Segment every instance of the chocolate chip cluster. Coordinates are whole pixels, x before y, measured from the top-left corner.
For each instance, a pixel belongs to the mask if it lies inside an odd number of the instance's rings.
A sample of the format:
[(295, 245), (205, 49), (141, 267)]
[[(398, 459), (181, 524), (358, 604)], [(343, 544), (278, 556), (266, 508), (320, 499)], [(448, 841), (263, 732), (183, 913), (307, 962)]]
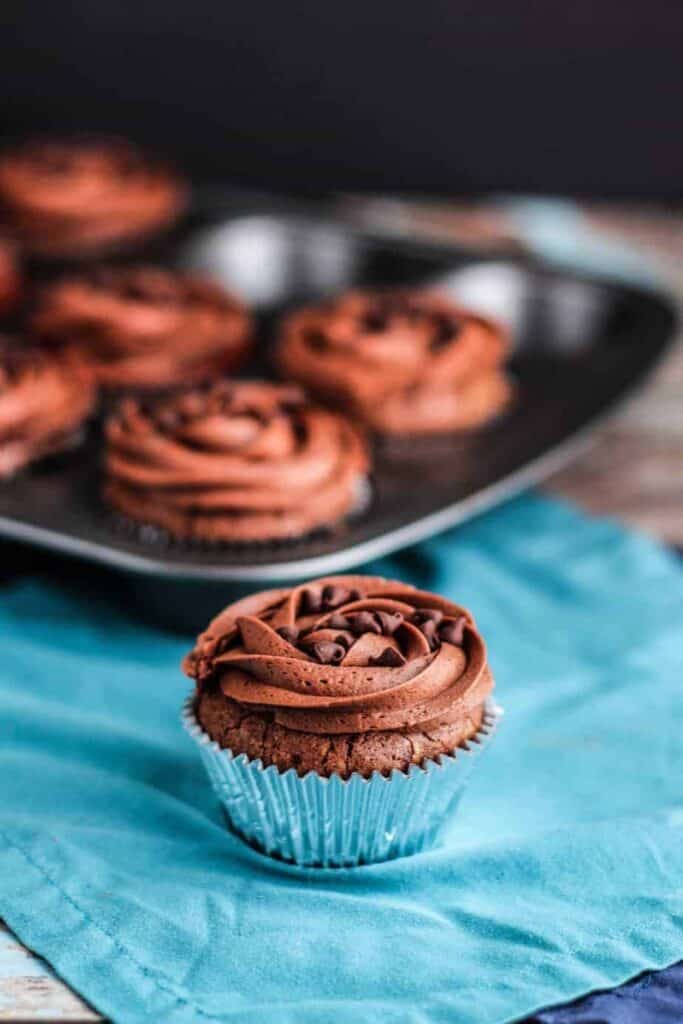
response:
[[(210, 419), (216, 416), (234, 418), (231, 448), (238, 449), (253, 441), (256, 429), (268, 426), (274, 418), (293, 413), (301, 409), (305, 403), (303, 393), (298, 387), (284, 385), (274, 386), (267, 392), (228, 380), (219, 380), (199, 384), (190, 390), (159, 399), (152, 396), (138, 400), (140, 408), (163, 431), (170, 433), (194, 421)], [(222, 438), (224, 444), (228, 437), (224, 431)]]
[(88, 273), (86, 280), (89, 287), (93, 290), (123, 301), (163, 307), (195, 307), (223, 313), (242, 311), (239, 302), (229, 293), (223, 290), (211, 280), (195, 276), (189, 276), (151, 265), (134, 266), (97, 266)]
[(461, 329), (462, 319), (450, 310), (434, 309), (421, 302), (415, 294), (400, 292), (373, 293), (368, 297), (367, 308), (361, 313), (360, 321), (365, 331), (371, 334), (386, 332), (402, 320), (406, 320), (413, 324), (423, 321), (429, 332), (429, 348), (434, 352), (456, 340)]
[(432, 305), (418, 294), (399, 291), (385, 292), (354, 293), (343, 300), (320, 308), (327, 318), (321, 317), (319, 323), (308, 328), (305, 333), (305, 341), (312, 348), (319, 351), (339, 343), (351, 327), (354, 337), (357, 331), (361, 337), (378, 335), (407, 326), (425, 331), (427, 336), (427, 346), (430, 351), (438, 351), (458, 338), (463, 325), (462, 317), (453, 309)]
[(92, 288), (115, 295), (119, 298), (133, 301), (163, 305), (179, 303), (192, 298), (190, 290), (184, 287), (181, 278), (163, 269), (150, 266), (149, 267), (131, 268), (95, 267), (88, 276), (88, 281)]
[(419, 608), (407, 616), (400, 612), (381, 609), (336, 610), (364, 600), (360, 591), (337, 585), (327, 584), (319, 591), (308, 588), (302, 592), (299, 611), (307, 619), (317, 615), (316, 621), (300, 626), (281, 626), (276, 631), (284, 640), (321, 664), (340, 665), (357, 639), (368, 634), (390, 638), (392, 642), (378, 654), (368, 657), (366, 664), (372, 667), (398, 667), (405, 664), (407, 659), (401, 644), (401, 629), (408, 622), (422, 633), (433, 652), (444, 642), (457, 646), (463, 645), (466, 620), (464, 616), (450, 617), (437, 608)]

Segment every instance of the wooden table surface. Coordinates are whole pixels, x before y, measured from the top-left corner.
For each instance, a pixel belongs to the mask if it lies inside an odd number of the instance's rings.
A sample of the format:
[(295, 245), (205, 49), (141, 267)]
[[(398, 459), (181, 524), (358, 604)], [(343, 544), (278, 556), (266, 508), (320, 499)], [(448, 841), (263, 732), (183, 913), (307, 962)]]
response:
[[(594, 513), (615, 516), (672, 544), (683, 547), (683, 332), (682, 328), (673, 349), (638, 394), (622, 406), (613, 419), (598, 432), (594, 448), (551, 480), (547, 489), (570, 498)], [(679, 310), (683, 309), (683, 212), (640, 209), (625, 212), (619, 208), (599, 207), (588, 210), (594, 226), (629, 239), (656, 259), (671, 290), (678, 300)]]
[[(594, 448), (548, 482), (547, 491), (565, 496), (594, 512), (616, 516), (669, 542), (683, 547), (683, 331), (673, 350), (636, 397), (625, 404), (608, 424), (599, 430)], [(0, 1020), (23, 1024), (40, 1021), (92, 1022), (102, 1019), (53, 975), (51, 970), (18, 942), (0, 922)], [(683, 212), (635, 207), (595, 205), (585, 208), (594, 227), (629, 239), (657, 259), (671, 288), (683, 307)]]

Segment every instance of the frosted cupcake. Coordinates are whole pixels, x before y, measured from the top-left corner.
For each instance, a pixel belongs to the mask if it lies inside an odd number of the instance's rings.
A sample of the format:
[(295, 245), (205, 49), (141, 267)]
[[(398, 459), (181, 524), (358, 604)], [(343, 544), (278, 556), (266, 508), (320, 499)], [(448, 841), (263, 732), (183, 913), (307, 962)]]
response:
[(107, 423), (104, 496), (111, 506), (135, 523), (155, 526), (184, 541), (237, 543), (279, 541), (300, 537), (317, 529), (333, 527), (360, 506), (368, 471), (368, 452), (360, 433), (338, 413), (312, 406), (296, 387), (257, 381), (222, 381), (155, 400), (124, 399)]
[(196, 681), (196, 692), (185, 709), (186, 725), (199, 744), (207, 768), (232, 827), (266, 852), (300, 863), (334, 866), (367, 862), (411, 853), (431, 844), (456, 805), (476, 753), (482, 750), (495, 725), (496, 711), (491, 700), (493, 684), (484, 642), (468, 610), (439, 596), (378, 577), (338, 575), (299, 586), (252, 595), (229, 606), (209, 624), (184, 662), (184, 671)]
[(427, 292), (391, 291), (356, 291), (320, 305), (299, 310), (284, 320), (278, 351), (279, 365), (286, 376), (301, 383), (313, 394), (338, 404), (378, 433), (394, 435), (432, 435), (478, 427), (502, 412), (510, 399), (510, 385), (502, 366), (510, 345), (505, 331), (497, 324), (460, 307), (444, 297)]
[(81, 429), (92, 412), (96, 401), (96, 388), (90, 368), (78, 352), (72, 349), (49, 351), (26, 347), (2, 338), (0, 342), (0, 479), (7, 479), (29, 464), (73, 446), (81, 434)]
[(146, 156), (132, 144), (121, 139), (90, 139), (76, 140), (37, 140), (5, 151), (0, 157), (0, 207), (5, 228), (32, 252), (53, 255), (78, 255), (111, 248), (121, 243), (145, 237), (173, 223), (186, 204), (186, 186), (172, 171)]
[(251, 319), (240, 300), (212, 281), (156, 267), (136, 267), (98, 268), (88, 273), (65, 278), (46, 286), (40, 295), (31, 320), (31, 329), (39, 337), (50, 341), (78, 343), (87, 352), (100, 384), (111, 389), (155, 390), (188, 385), (235, 369), (245, 357), (251, 340)]

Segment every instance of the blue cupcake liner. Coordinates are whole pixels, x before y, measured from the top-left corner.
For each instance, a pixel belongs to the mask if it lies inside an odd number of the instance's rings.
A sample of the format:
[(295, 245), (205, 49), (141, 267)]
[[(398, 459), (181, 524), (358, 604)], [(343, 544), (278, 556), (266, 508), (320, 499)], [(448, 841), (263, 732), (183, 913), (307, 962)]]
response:
[(411, 766), (405, 773), (394, 769), (388, 777), (374, 771), (368, 778), (356, 773), (344, 780), (338, 775), (323, 777), (311, 772), (301, 778), (293, 768), (281, 773), (275, 766), (223, 749), (204, 732), (195, 715), (193, 695), (185, 703), (182, 716), (184, 727), (197, 743), (203, 762), (232, 829), (262, 852), (302, 866), (348, 867), (406, 856), (433, 847), (443, 827), (455, 811), (474, 763), (495, 734), (503, 710), (488, 699), (480, 732), (451, 754)]

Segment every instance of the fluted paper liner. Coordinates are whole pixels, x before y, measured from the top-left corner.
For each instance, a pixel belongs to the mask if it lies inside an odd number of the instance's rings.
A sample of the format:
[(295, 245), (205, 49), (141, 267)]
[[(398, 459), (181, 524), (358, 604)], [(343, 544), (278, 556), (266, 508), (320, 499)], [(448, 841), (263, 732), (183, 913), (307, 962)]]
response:
[(357, 773), (344, 780), (336, 774), (326, 778), (310, 772), (301, 778), (293, 768), (283, 772), (273, 765), (264, 768), (262, 761), (221, 748), (201, 727), (194, 712), (194, 696), (189, 697), (183, 709), (183, 725), (199, 746), (201, 757), (232, 829), (262, 852), (303, 866), (348, 867), (392, 859), (430, 848), (457, 807), (474, 762), (490, 742), (503, 711), (491, 699), (486, 702), (482, 726), (476, 736), (450, 754), (412, 766), (405, 773), (394, 769), (388, 777), (376, 771), (367, 778)]

